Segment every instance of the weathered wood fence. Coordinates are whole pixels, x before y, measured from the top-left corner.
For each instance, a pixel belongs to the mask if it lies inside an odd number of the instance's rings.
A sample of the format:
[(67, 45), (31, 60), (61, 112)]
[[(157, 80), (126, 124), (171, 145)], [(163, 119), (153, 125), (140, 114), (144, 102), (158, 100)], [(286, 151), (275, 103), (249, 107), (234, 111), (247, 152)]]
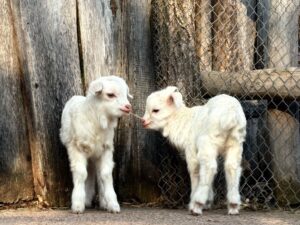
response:
[[(119, 0), (87, 0), (52, 0), (48, 1), (30, 0), (1, 0), (0, 15), (0, 119), (0, 203), (12, 203), (37, 199), (44, 204), (54, 206), (64, 206), (69, 204), (72, 185), (66, 152), (59, 140), (59, 132), (61, 111), (65, 103), (72, 95), (83, 94), (89, 82), (100, 75), (116, 74), (125, 78), (129, 84), (134, 96), (133, 107), (141, 115), (145, 98), (154, 88), (154, 84), (149, 22), (150, 8), (150, 0), (125, 1)], [(155, 161), (155, 144), (153, 135), (147, 135), (138, 122), (132, 118), (124, 118), (120, 122), (116, 139), (116, 158), (117, 164), (115, 169), (116, 187), (120, 199), (136, 199), (142, 201), (151, 201), (159, 196), (156, 186)]]
[[(72, 184), (66, 152), (59, 140), (60, 117), (63, 106), (72, 95), (79, 94), (83, 95), (90, 81), (101, 75), (116, 74), (126, 79), (134, 96), (132, 103), (135, 113), (142, 115), (147, 95), (158, 87), (170, 84), (179, 86), (189, 105), (197, 104), (216, 94), (223, 92), (229, 93), (241, 99), (248, 118), (248, 133), (244, 155), (249, 167), (245, 169), (242, 191), (245, 197), (257, 197), (256, 190), (268, 192), (264, 199), (273, 199), (284, 204), (299, 204), (300, 170), (299, 131), (300, 86), (299, 53), (299, 25), (300, 1), (278, 0), (247, 1), (242, 0), (49, 0), (0, 0), (0, 181), (0, 204), (37, 200), (42, 204), (53, 206), (69, 206)], [(121, 201), (160, 202), (162, 192), (168, 188), (168, 182), (172, 184), (171, 193), (177, 195), (183, 188), (181, 197), (186, 198), (189, 187), (175, 183), (187, 184), (177, 171), (185, 167), (175, 158), (176, 165), (170, 169), (168, 162), (172, 161), (170, 155), (163, 155), (171, 148), (164, 142), (162, 146), (155, 133), (145, 131), (134, 118), (128, 117), (120, 120), (115, 140), (116, 146), (114, 178), (116, 190)]]

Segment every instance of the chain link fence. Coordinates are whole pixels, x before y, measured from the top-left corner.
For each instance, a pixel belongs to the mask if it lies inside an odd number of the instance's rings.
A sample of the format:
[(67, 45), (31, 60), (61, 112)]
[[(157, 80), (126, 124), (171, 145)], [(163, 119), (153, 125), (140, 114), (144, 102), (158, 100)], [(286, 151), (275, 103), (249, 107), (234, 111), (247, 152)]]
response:
[[(296, 209), (300, 207), (300, 139), (299, 135), (300, 79), (300, 60), (299, 53), (300, 49), (299, 32), (300, 0), (152, 0), (151, 28), (152, 26), (155, 68), (158, 88), (162, 88), (168, 85), (174, 85), (178, 86), (188, 106), (203, 104), (211, 97), (224, 92), (238, 98), (243, 106), (247, 119), (247, 134), (243, 156), (243, 174), (240, 187), (242, 195), (243, 206), (255, 209), (268, 208), (281, 208)], [(178, 154), (163, 138), (160, 150), (161, 161), (160, 168), (161, 176), (159, 184), (166, 206), (171, 207), (183, 207), (189, 200), (190, 182), (185, 162)], [(226, 188), (222, 165), (222, 158), (219, 158), (219, 171), (214, 183), (215, 199), (215, 207), (222, 207), (225, 202)]]

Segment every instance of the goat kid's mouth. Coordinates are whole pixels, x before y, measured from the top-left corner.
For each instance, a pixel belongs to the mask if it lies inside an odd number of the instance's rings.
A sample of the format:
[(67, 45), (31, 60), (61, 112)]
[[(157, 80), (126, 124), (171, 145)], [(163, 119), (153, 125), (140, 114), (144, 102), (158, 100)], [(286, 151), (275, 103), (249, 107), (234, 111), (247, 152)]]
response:
[(131, 110), (129, 109), (124, 108), (120, 108), (121, 111), (127, 113), (127, 114), (131, 112)]
[(152, 122), (151, 121), (147, 123), (143, 123), (143, 127), (147, 129), (148, 127), (149, 129), (149, 126)]

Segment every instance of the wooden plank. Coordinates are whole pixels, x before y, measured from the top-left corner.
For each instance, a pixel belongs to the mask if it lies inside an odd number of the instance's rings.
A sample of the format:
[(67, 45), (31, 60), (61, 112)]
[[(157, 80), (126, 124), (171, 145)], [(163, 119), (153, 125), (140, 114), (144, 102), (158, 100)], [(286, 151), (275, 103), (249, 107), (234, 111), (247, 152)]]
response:
[(207, 92), (210, 95), (215, 95), (221, 93), (228, 93), (232, 95), (239, 96), (244, 96), (253, 97), (257, 96), (261, 98), (271, 98), (275, 97), (291, 99), (300, 99), (300, 68), (289, 67), (291, 68), (275, 69), (255, 70), (251, 71), (233, 72), (218, 72), (214, 71), (201, 73), (201, 80), (203, 88), (203, 93)]
[(270, 147), (272, 154), (273, 158), (272, 163), (273, 164), (272, 169), (274, 174), (275, 186), (275, 196), (277, 201), (282, 205), (299, 204), (300, 200), (300, 184), (299, 180), (300, 178), (300, 174), (298, 166), (298, 161), (300, 149), (299, 122), (293, 116), (286, 112), (275, 109), (271, 110), (268, 110), (268, 120), (267, 120), (270, 138)]
[(109, 1), (103, 0), (95, 1), (97, 0), (77, 0), (78, 4), (78, 11), (80, 36), (80, 40), (82, 53), (83, 72), (85, 81), (85, 89), (90, 82), (98, 77), (105, 75), (109, 75), (115, 73), (116, 68), (115, 66), (114, 47), (113, 24), (113, 16), (111, 8)]
[(6, 0), (1, 2), (0, 13), (0, 41), (1, 45), (0, 50), (0, 82), (1, 86), (0, 91), (0, 146), (0, 203), (14, 203), (23, 200), (30, 200), (34, 198), (33, 185), (33, 179), (31, 165), (31, 157), (28, 138), (24, 104), (22, 96), (21, 85), (21, 74), (20, 65), (18, 59), (18, 53), (10, 1)]
[(20, 54), (21, 66), (23, 70), (26, 93), (25, 97), (29, 105), (30, 121), (28, 121), (31, 152), (35, 192), (40, 201), (53, 206), (65, 206), (70, 199), (71, 178), (68, 160), (66, 152), (59, 140), (59, 136), (60, 120), (62, 109), (66, 101), (74, 94), (82, 94), (82, 85), (80, 75), (78, 46), (77, 41), (76, 14), (76, 0), (70, 0), (57, 1), (53, 0), (48, 1), (30, 0), (14, 0), (12, 4), (15, 17), (15, 21), (17, 29), (17, 35), (20, 48)]
[[(130, 89), (134, 97), (132, 103), (134, 112), (143, 116), (146, 98), (155, 88), (155, 81), (153, 68), (150, 24), (151, 0), (127, 1), (116, 0), (113, 9), (114, 13), (114, 30), (117, 63), (117, 70), (126, 75), (126, 80), (128, 81)], [(134, 199), (143, 202), (156, 202), (160, 194), (157, 183), (159, 177), (158, 168), (158, 155), (156, 145), (156, 135), (142, 128), (140, 120), (131, 117), (130, 120), (123, 118), (120, 122), (116, 139), (116, 164), (117, 190), (120, 196), (120, 200), (130, 200)]]

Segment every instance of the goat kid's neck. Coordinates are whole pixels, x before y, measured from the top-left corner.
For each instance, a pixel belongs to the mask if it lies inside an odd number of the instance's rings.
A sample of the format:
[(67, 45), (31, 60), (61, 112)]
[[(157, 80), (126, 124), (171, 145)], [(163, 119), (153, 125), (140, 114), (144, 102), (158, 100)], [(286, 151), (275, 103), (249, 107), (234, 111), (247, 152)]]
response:
[(111, 128), (116, 128), (117, 126), (118, 118), (116, 118), (112, 116), (108, 113), (107, 112), (105, 108), (101, 102), (93, 96), (89, 96), (87, 97), (88, 107), (88, 114), (91, 114), (89, 115), (95, 118), (95, 119), (99, 124), (101, 129), (106, 130), (104, 129)]
[(167, 118), (167, 122), (163, 129), (163, 131), (162, 133), (164, 137), (167, 137), (172, 138), (169, 136), (172, 136), (172, 133), (177, 131), (180, 132), (176, 129), (173, 128), (181, 125), (180, 123), (184, 122), (183, 120), (182, 122), (182, 117), (188, 116), (189, 112), (191, 111), (189, 107), (186, 107), (185, 105), (183, 106), (182, 106), (176, 110)]

